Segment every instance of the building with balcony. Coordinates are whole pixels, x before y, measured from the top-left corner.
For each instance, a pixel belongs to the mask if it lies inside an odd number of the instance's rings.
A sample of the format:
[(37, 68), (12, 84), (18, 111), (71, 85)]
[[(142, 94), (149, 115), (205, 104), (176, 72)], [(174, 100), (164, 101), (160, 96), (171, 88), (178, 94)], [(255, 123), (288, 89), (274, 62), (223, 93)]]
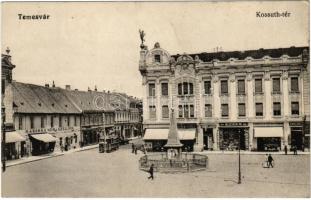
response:
[(193, 147), (195, 151), (206, 150), (237, 150), (240, 144), (241, 150), (255, 150), (259, 151), (276, 150), (282, 150), (286, 145), (289, 149), (295, 145), (299, 150), (309, 149), (310, 142), (309, 125), (310, 116), (309, 109), (309, 47), (297, 47), (240, 51), (171, 55), (157, 43), (149, 51), (147, 46), (141, 45), (139, 69), (143, 79), (143, 118), (144, 140), (157, 149), (162, 148), (166, 142), (169, 126), (169, 114), (171, 109), (175, 110), (179, 131), (179, 136), (185, 147)]

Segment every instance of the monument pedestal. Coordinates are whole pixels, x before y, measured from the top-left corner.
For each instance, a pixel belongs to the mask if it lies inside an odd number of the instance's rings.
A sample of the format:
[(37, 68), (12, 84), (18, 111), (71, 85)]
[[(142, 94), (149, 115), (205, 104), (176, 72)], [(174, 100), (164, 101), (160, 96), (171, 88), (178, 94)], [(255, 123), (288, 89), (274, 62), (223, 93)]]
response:
[(196, 152), (202, 152), (204, 147), (203, 148), (203, 144), (195, 144), (193, 148), (193, 151)]

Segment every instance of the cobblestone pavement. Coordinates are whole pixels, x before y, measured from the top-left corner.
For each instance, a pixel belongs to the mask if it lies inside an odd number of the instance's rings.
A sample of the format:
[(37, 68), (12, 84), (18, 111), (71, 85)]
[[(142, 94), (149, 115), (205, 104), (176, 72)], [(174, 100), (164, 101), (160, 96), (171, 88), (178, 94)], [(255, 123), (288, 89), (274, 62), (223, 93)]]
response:
[(242, 155), (242, 184), (237, 184), (238, 160), (237, 155), (219, 154), (209, 154), (209, 170), (191, 173), (173, 174), (165, 174), (155, 173), (155, 180), (147, 180), (148, 174), (138, 169), (138, 160), (142, 154), (140, 151), (137, 155), (131, 153), (129, 147), (123, 147), (119, 150), (110, 154), (102, 153), (98, 153), (98, 149), (83, 151), (67, 155), (9, 167), (6, 172), (2, 173), (2, 196), (7, 197), (310, 197), (310, 155), (273, 155), (275, 162), (275, 168), (262, 168), (262, 163), (264, 159), (264, 155)]

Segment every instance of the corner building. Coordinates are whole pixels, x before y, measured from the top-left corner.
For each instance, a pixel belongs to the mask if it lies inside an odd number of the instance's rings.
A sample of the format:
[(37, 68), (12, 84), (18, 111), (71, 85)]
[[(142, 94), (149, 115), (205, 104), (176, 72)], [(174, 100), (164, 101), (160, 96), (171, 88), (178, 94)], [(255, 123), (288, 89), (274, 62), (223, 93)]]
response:
[(155, 150), (161, 149), (166, 142), (169, 126), (169, 114), (172, 107), (176, 112), (179, 136), (184, 147), (195, 151), (208, 150), (237, 150), (241, 140), (241, 150), (270, 151), (281, 151), (286, 145), (289, 150), (294, 146), (299, 150), (309, 150), (310, 143), (309, 122), (310, 117), (309, 108), (310, 103), (309, 72), (309, 47), (296, 47), (272, 49), (263, 49), (243, 51), (222, 52), (191, 54), (171, 55), (156, 42), (153, 49), (149, 50), (147, 46), (141, 45), (139, 69), (143, 79), (143, 125), (145, 142)]

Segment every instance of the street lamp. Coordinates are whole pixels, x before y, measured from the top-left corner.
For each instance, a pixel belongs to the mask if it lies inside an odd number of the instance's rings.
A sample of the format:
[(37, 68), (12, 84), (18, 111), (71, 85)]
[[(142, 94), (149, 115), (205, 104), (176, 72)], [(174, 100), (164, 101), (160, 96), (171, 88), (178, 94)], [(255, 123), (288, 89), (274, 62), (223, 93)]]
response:
[(241, 161), (240, 156), (241, 142), (241, 131), (242, 130), (238, 129), (239, 139), (239, 145), (238, 160), (238, 184), (241, 184)]

